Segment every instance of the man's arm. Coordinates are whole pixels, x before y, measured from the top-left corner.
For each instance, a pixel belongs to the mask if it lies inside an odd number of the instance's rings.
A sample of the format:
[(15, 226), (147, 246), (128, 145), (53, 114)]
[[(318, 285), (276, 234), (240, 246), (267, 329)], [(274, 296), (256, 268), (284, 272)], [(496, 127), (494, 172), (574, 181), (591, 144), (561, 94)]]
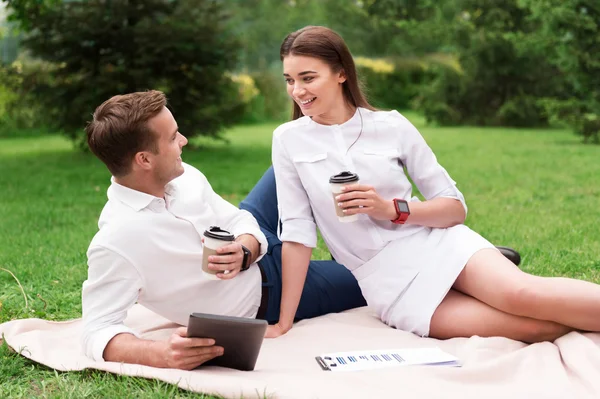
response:
[(208, 361), (223, 354), (223, 348), (215, 345), (215, 340), (207, 338), (186, 338), (187, 328), (180, 327), (165, 341), (153, 341), (140, 339), (133, 335), (125, 333), (114, 336), (106, 347), (104, 353), (105, 360), (119, 362), (144, 365), (161, 368), (173, 368), (191, 370)]
[(123, 323), (128, 311), (137, 301), (138, 293), (142, 286), (142, 278), (132, 264), (124, 257), (109, 249), (99, 246), (92, 246), (88, 252), (88, 278), (83, 285), (82, 298), (83, 320), (84, 325), (83, 338), (84, 350), (87, 356), (97, 361), (110, 361), (139, 364), (157, 367), (169, 367), (191, 369), (223, 353), (221, 347), (216, 347), (213, 340), (200, 338), (186, 338), (187, 329), (183, 327), (175, 331), (167, 341), (151, 341), (138, 338), (133, 330), (127, 327)]
[(257, 262), (266, 253), (268, 245), (266, 239), (253, 215), (247, 211), (239, 209), (215, 193), (204, 175), (200, 174), (204, 185), (204, 193), (203, 200), (210, 204), (215, 214), (220, 227), (228, 230), (236, 237), (236, 241), (247, 247), (252, 253), (253, 258), (251, 263)]
[(123, 322), (127, 315), (128, 310), (136, 303), (139, 291), (143, 284), (141, 276), (129, 261), (114, 251), (102, 246), (91, 246), (87, 253), (88, 259), (88, 278), (83, 284), (82, 292), (83, 338), (84, 351), (87, 356), (97, 361), (104, 361), (104, 350), (109, 341), (116, 335), (125, 333), (135, 335), (133, 330), (125, 326)]

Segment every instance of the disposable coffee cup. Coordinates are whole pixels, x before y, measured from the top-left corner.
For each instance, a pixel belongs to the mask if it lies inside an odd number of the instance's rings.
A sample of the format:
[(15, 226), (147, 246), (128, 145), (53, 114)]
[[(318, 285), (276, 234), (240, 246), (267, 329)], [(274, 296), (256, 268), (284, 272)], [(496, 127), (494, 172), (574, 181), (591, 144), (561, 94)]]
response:
[(353, 222), (358, 220), (358, 215), (345, 215), (342, 208), (338, 206), (338, 202), (335, 197), (342, 193), (342, 187), (351, 184), (355, 184), (359, 182), (359, 176), (356, 174), (348, 171), (344, 171), (336, 175), (330, 177), (329, 181), (332, 192), (333, 199), (336, 213), (337, 217), (340, 222)]
[(220, 280), (216, 275), (219, 271), (208, 269), (208, 256), (217, 255), (216, 249), (231, 244), (234, 240), (234, 236), (228, 231), (222, 229), (216, 226), (212, 226), (203, 233), (204, 238), (202, 266), (202, 271), (207, 278), (213, 280)]

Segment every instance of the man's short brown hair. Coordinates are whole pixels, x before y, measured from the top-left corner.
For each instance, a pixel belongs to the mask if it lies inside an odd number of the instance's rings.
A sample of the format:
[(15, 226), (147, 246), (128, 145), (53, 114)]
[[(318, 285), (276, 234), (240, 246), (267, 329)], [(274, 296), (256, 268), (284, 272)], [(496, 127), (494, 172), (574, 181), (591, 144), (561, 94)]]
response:
[(157, 133), (152, 131), (148, 126), (147, 122), (161, 111), (167, 103), (164, 93), (154, 90), (143, 92), (136, 92), (128, 94), (115, 96), (106, 101), (95, 110), (92, 121), (86, 126), (87, 142), (90, 149), (107, 167), (112, 174), (117, 177), (123, 176), (130, 172), (132, 159), (137, 152), (144, 151), (158, 152)]

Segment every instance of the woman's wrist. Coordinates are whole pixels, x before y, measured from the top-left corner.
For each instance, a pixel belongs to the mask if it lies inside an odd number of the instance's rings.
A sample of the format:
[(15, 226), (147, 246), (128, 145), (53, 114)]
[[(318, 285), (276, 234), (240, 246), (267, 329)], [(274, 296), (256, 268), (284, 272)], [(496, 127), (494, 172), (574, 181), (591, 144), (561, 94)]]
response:
[(291, 318), (287, 317), (281, 314), (278, 323), (278, 324), (283, 330), (287, 331), (292, 328), (293, 324), (293, 317)]

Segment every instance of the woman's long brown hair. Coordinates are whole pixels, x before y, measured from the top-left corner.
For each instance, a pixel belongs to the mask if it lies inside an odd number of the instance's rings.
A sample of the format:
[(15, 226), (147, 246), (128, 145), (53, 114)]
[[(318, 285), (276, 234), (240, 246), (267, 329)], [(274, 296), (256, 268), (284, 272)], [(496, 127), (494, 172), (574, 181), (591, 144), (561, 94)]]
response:
[[(281, 60), (290, 55), (304, 56), (317, 58), (323, 61), (329, 65), (334, 73), (344, 71), (346, 79), (342, 84), (344, 98), (350, 105), (375, 110), (368, 102), (361, 88), (361, 84), (358, 79), (356, 67), (351, 54), (346, 44), (341, 36), (329, 28), (318, 26), (307, 26), (286, 36), (280, 48), (280, 56)], [(293, 101), (293, 112), (292, 119), (294, 120), (303, 116), (301, 109), (295, 101)]]

